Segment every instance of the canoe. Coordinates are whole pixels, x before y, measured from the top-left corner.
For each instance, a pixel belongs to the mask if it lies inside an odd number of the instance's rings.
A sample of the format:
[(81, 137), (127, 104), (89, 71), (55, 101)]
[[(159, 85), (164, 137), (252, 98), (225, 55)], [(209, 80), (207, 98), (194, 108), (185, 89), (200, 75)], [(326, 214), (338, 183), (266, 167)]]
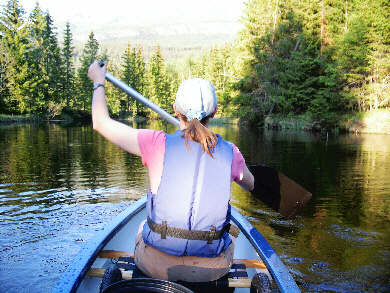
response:
[[(171, 282), (143, 278), (139, 279), (133, 276), (135, 264), (131, 264), (131, 257), (134, 250), (135, 238), (140, 223), (146, 219), (146, 197), (143, 197), (127, 208), (102, 230), (97, 233), (80, 251), (61, 278), (52, 293), (76, 292), (80, 293), (87, 292), (99, 292), (103, 277), (107, 270), (114, 262), (118, 264), (122, 263), (125, 269), (121, 269), (122, 278), (132, 280), (127, 282), (127, 286), (136, 286), (140, 282), (145, 286), (158, 283), (159, 288), (172, 288), (176, 285)], [(251, 292), (270, 292), (277, 289), (281, 292), (301, 292), (290, 274), (288, 269), (263, 236), (232, 206), (231, 213), (231, 221), (241, 230), (236, 242), (232, 269), (222, 282), (215, 281), (202, 286), (213, 286), (208, 292), (215, 292), (214, 286), (231, 287), (225, 289), (230, 293), (233, 287), (236, 292), (250, 292), (251, 283), (253, 287), (259, 286), (259, 280), (266, 287), (263, 291), (259, 290)], [(162, 291), (155, 290), (149, 292), (193, 292), (176, 289)], [(192, 284), (180, 283), (177, 287), (187, 286)], [(221, 287), (218, 292), (225, 292)]]

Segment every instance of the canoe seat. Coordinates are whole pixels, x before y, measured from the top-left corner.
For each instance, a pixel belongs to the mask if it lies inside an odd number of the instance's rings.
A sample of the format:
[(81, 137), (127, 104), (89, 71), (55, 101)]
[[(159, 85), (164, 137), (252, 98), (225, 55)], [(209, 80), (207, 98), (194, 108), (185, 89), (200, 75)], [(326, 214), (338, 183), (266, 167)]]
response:
[[(229, 273), (220, 279), (210, 282), (198, 283), (180, 282), (176, 282), (196, 292), (211, 292), (207, 290), (213, 288), (213, 292), (220, 292), (216, 289), (219, 288), (225, 292), (233, 292), (235, 288), (251, 288), (251, 280), (248, 276), (247, 268), (253, 268), (257, 271), (266, 271), (266, 267), (262, 261), (258, 260), (238, 259), (234, 259), (233, 264)], [(120, 269), (122, 274), (122, 279), (143, 278), (147, 277), (137, 268), (134, 262), (134, 255), (131, 253), (122, 251), (104, 250), (99, 253), (99, 258), (105, 258), (112, 259)], [(102, 278), (104, 275), (106, 270), (103, 268), (93, 268), (88, 271), (87, 275), (91, 277), (98, 277)]]

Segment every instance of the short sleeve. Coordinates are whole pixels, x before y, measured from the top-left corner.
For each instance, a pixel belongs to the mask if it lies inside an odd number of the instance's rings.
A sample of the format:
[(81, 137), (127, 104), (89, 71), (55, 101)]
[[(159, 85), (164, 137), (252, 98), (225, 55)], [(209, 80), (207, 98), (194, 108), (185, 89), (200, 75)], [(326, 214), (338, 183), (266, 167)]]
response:
[[(162, 145), (166, 146), (165, 145), (165, 134), (163, 131), (159, 131), (146, 129), (143, 129), (138, 131), (138, 142), (141, 153), (141, 156), (143, 165), (148, 166), (153, 163), (154, 156), (156, 152), (158, 152)], [(165, 146), (164, 149), (165, 151)]]
[(235, 181), (237, 182), (241, 181), (243, 177), (243, 173), (245, 164), (245, 160), (242, 155), (238, 148), (238, 147), (233, 144), (233, 159), (231, 173), (231, 181)]
[(163, 131), (159, 131), (146, 129), (143, 129), (138, 132), (138, 142), (141, 154), (142, 164), (147, 166), (149, 174), (151, 191), (155, 194), (157, 190), (160, 183), (163, 169), (163, 164), (165, 152), (165, 145), (166, 135)]

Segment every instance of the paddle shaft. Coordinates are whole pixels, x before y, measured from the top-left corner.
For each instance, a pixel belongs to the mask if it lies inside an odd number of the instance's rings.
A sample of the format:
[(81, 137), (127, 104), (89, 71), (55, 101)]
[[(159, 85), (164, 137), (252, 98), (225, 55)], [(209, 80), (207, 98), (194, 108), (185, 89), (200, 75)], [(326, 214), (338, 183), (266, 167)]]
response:
[[(179, 128), (180, 124), (179, 120), (175, 118), (167, 112), (149, 100), (134, 89), (129, 86), (122, 81), (118, 79), (108, 72), (106, 72), (105, 77), (105, 78), (115, 86), (123, 91), (135, 99), (143, 104), (157, 113), (164, 119), (175, 126)], [(103, 62), (99, 62), (100, 67), (101, 66), (105, 66)]]

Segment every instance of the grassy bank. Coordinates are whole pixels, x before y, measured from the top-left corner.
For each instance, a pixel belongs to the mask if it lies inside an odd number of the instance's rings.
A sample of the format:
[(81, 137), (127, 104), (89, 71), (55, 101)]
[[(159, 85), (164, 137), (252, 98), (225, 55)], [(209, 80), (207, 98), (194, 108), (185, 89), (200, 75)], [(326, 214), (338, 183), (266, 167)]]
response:
[(0, 114), (0, 123), (7, 123), (26, 122), (35, 122), (40, 120), (38, 117), (29, 115), (14, 115)]
[(209, 120), (209, 124), (212, 125), (216, 125), (231, 124), (235, 125), (239, 124), (239, 118), (223, 117), (216, 117), (218, 118), (213, 118)]
[(390, 134), (390, 109), (385, 109), (383, 110), (373, 110), (373, 111), (344, 115), (339, 123), (339, 127), (349, 132), (362, 133), (375, 133)]
[(270, 115), (265, 118), (264, 127), (270, 129), (285, 129), (304, 130), (306, 131), (321, 130), (320, 123), (315, 121), (310, 115), (298, 115), (292, 116), (274, 115)]
[(264, 122), (264, 127), (270, 129), (290, 129), (310, 131), (340, 131), (360, 133), (375, 133), (390, 134), (390, 109), (384, 109), (382, 110), (375, 110), (366, 112), (347, 114), (327, 120), (321, 120), (315, 119), (310, 115), (289, 116), (289, 117), (278, 115), (271, 115), (266, 118)]

